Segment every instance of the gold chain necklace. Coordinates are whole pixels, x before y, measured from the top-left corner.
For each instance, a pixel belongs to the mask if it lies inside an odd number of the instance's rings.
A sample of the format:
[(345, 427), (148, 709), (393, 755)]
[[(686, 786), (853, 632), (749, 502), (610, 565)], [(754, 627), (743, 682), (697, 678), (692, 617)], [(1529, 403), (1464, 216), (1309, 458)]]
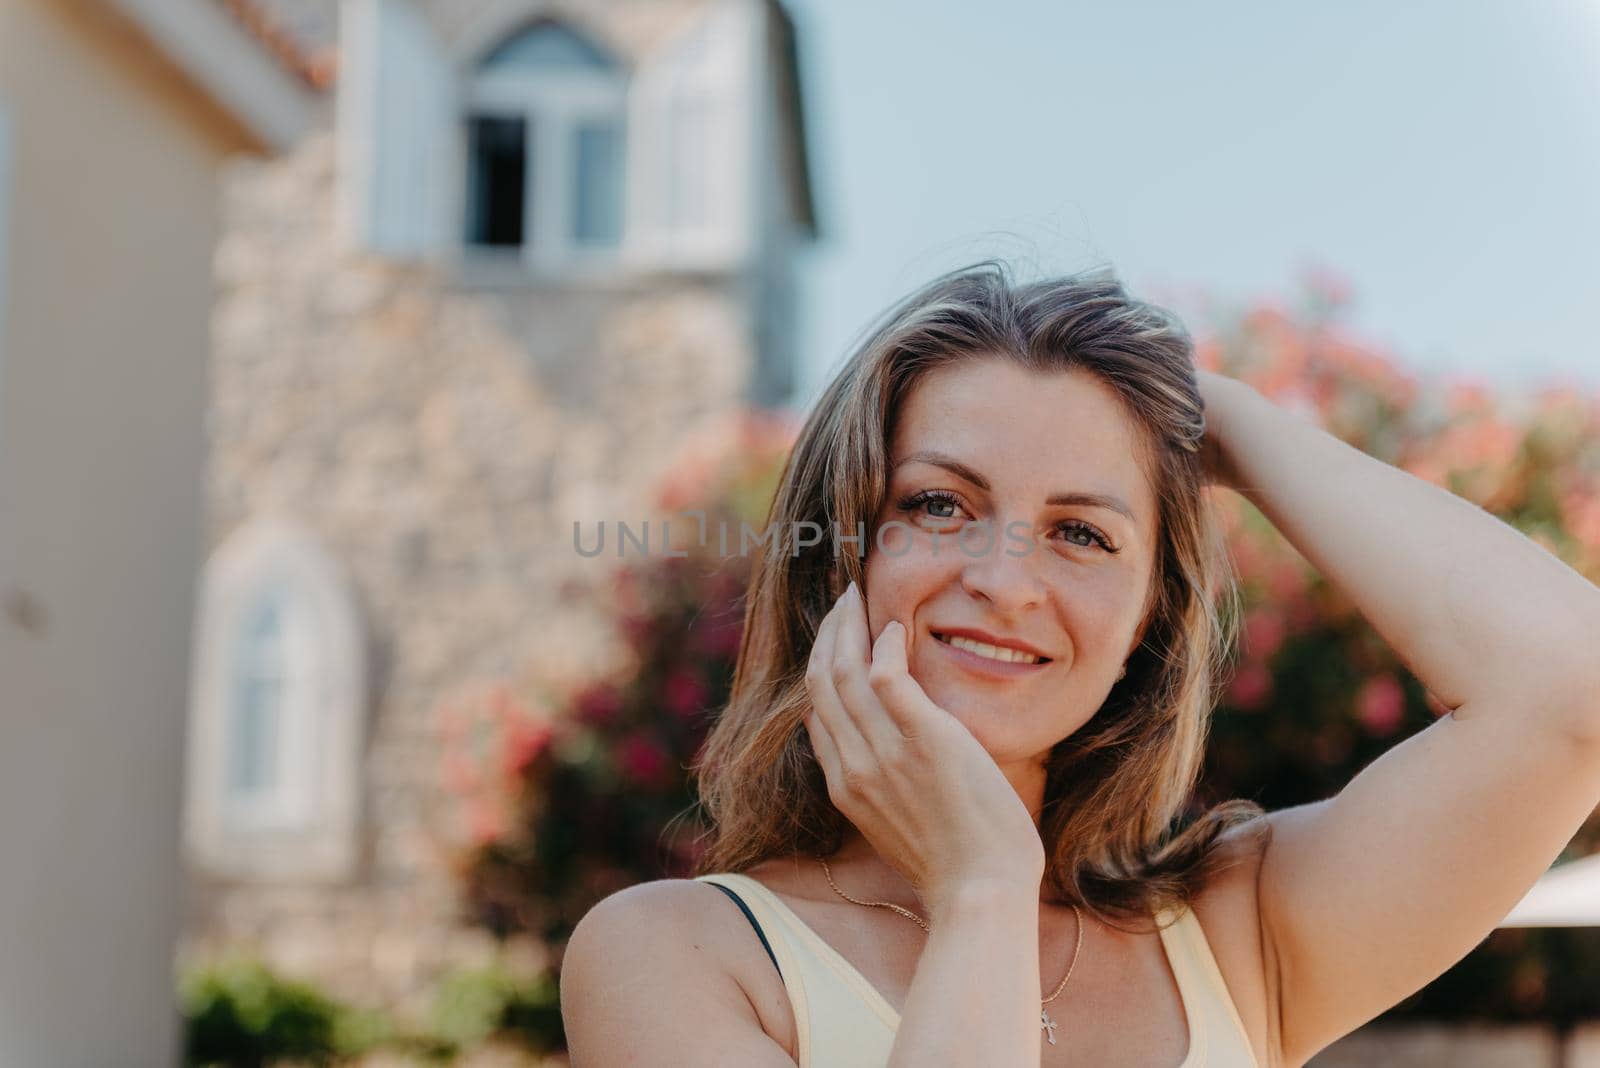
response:
[[(1072, 975), (1080, 955), (1083, 938), (1083, 927), (1081, 913), (1077, 904), (1072, 904), (1077, 932), (1076, 944), (1073, 956), (1066, 973), (1052, 994), (1047, 998), (1042, 999), (1040, 1017), (1041, 1029), (1045, 1030), (1050, 1044), (1057, 1044), (1055, 1033), (1057, 1024), (1043, 1007), (1058, 997)], [(861, 905), (888, 908), (914, 921), (926, 931), (932, 932), (929, 923), (910, 910), (890, 902), (870, 902), (858, 900), (844, 893), (835, 883), (826, 860), (819, 857), (819, 861), (834, 892), (848, 901)]]

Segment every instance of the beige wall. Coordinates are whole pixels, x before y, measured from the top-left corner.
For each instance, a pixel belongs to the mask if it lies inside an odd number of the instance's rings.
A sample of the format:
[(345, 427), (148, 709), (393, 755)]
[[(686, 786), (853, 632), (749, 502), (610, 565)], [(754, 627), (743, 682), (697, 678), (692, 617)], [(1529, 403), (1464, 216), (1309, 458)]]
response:
[(90, 20), (69, 0), (0, 0), (0, 94), (13, 125), (7, 309), (0, 354), (0, 872), (0, 1063), (38, 1066), (177, 1064), (178, 1023), (170, 965), (179, 916), (178, 835), (190, 623), (199, 546), (203, 424), (213, 244), (217, 228), (215, 165), (236, 135), (119, 27)]

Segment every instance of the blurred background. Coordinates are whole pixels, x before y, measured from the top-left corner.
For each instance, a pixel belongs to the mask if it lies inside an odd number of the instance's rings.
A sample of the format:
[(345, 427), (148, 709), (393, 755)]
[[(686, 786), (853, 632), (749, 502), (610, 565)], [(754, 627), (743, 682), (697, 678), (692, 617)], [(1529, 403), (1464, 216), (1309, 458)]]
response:
[[(767, 0), (0, 0), (0, 1065), (565, 1064), (556, 984), (563, 942), (587, 907), (622, 886), (688, 871), (699, 826), (685, 773), (732, 679), (749, 561), (695, 544), (691, 514), (759, 527), (797, 421), (872, 318), (936, 272), (992, 255), (1028, 276), (1113, 265), (1134, 293), (1180, 312), (1205, 367), (1243, 378), (1367, 452), (1475, 501), (1600, 581), (1600, 353), (1591, 324), (1600, 293), (1600, 2), (1230, 5)], [(1324, 797), (1441, 710), (1361, 618), (1242, 498), (1217, 495), (1245, 592), (1241, 639), (1196, 805), (1241, 795), (1275, 808)], [(1316, 1065), (1600, 1066), (1600, 820), (1592, 820), (1506, 924), (1433, 984), (1319, 1056)], [(618, 522), (656, 538), (650, 553), (619, 551)]]

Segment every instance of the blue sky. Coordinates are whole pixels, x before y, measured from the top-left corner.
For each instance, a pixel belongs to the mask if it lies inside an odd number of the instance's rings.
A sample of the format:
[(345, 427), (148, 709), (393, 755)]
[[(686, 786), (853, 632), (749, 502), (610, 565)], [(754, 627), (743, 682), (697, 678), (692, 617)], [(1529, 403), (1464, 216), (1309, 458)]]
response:
[(1300, 268), (1313, 262), (1347, 277), (1354, 291), (1351, 325), (1417, 370), (1455, 369), (1515, 388), (1561, 376), (1600, 388), (1600, 343), (1593, 326), (1600, 303), (1600, 0), (1419, 0), (1333, 4), (918, 0), (787, 0), (800, 35), (815, 183), (824, 237), (801, 261), (802, 398), (809, 400), (864, 326), (893, 300), (940, 271), (989, 254), (1013, 258), (1026, 274), (1114, 265), (1135, 294), (1150, 299), (1201, 289), (1224, 301), (1295, 296)]

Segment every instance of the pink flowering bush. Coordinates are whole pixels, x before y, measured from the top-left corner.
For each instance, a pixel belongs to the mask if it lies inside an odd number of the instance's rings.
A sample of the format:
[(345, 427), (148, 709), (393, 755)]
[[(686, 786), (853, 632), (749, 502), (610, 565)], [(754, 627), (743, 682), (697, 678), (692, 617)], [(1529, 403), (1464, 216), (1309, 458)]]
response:
[[(1498, 399), (1481, 383), (1457, 378), (1423, 384), (1338, 324), (1343, 289), (1326, 277), (1310, 279), (1305, 306), (1296, 313), (1261, 305), (1223, 322), (1197, 346), (1200, 365), (1249, 382), (1273, 401), (1294, 409), (1363, 451), (1462, 496), (1521, 530), (1592, 581), (1600, 576), (1600, 398), (1552, 386), (1518, 398)], [(1209, 758), (1195, 806), (1242, 795), (1275, 809), (1330, 797), (1376, 757), (1448, 710), (1414, 677), (1344, 596), (1321, 577), (1247, 500), (1228, 491), (1215, 497), (1229, 530), (1228, 544), (1241, 580), (1240, 638), (1235, 663), (1213, 723)], [(1600, 932), (1527, 929), (1498, 930), (1453, 969), (1392, 1011), (1391, 1016), (1486, 1017), (1566, 1021), (1600, 1016)], [(1569, 858), (1600, 850), (1600, 819), (1590, 819), (1567, 852)], [(1380, 525), (1405, 522), (1405, 517), (1368, 514), (1361, 521)]]
[[(501, 935), (526, 930), (561, 944), (589, 906), (615, 890), (649, 879), (688, 873), (697, 845), (698, 823), (686, 769), (703, 745), (713, 715), (727, 699), (743, 629), (743, 600), (752, 559), (737, 552), (740, 521), (759, 532), (796, 428), (780, 416), (748, 412), (687, 443), (654, 503), (672, 523), (674, 556), (653, 542), (648, 555), (634, 551), (617, 564), (610, 591), (617, 632), (632, 652), (625, 670), (583, 684), (548, 713), (496, 686), (471, 705), (441, 710), (442, 774), (457, 804), (458, 861), (467, 905), (478, 921)], [(706, 511), (707, 544), (699, 545), (697, 522), (685, 512)], [(726, 522), (730, 552), (723, 556), (716, 532)]]

